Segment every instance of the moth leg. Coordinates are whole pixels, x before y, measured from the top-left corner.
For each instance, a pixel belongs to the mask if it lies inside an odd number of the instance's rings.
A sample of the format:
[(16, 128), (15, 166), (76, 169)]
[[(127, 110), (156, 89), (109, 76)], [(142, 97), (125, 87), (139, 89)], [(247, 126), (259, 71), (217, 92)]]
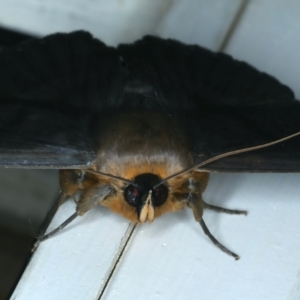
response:
[[(73, 214), (59, 226), (47, 234), (39, 236), (31, 251), (34, 252), (41, 242), (46, 240), (58, 233), (69, 224), (78, 216), (82, 215), (92, 207), (96, 205), (95, 200), (95, 196), (90, 198), (89, 197), (92, 194), (90, 189), (89, 188), (85, 194), (83, 190), (83, 195), (88, 197), (84, 197), (82, 198), (88, 200), (83, 202), (85, 204), (83, 208), (82, 207), (80, 200), (79, 201), (79, 207), (77, 203), (76, 212)], [(59, 205), (55, 205), (56, 210), (58, 209)], [(69, 197), (65, 197), (63, 199), (65, 203), (65, 199)], [(111, 191), (109, 190), (108, 194)], [(56, 202), (59, 203), (59, 201)]]
[(32, 250), (33, 252), (37, 248), (40, 243), (41, 242), (51, 237), (62, 230), (78, 216), (81, 216), (108, 196), (114, 192), (113, 188), (109, 185), (104, 185), (97, 181), (94, 176), (89, 176), (81, 178), (80, 185), (75, 186), (74, 182), (67, 181), (63, 183), (66, 192), (62, 192), (62, 197), (60, 198), (64, 201), (68, 198), (69, 194), (78, 194), (79, 200), (77, 201), (76, 212), (72, 215), (58, 227), (52, 231), (45, 235), (40, 236), (34, 246)]
[(233, 256), (237, 261), (240, 257), (238, 255), (231, 251), (219, 242), (210, 232), (205, 223), (203, 219), (202, 218), (199, 222), (204, 232), (210, 239), (214, 244), (224, 252), (231, 256)]
[(59, 207), (68, 200), (69, 196), (65, 193), (62, 191), (61, 190), (57, 201), (57, 207)]
[(60, 193), (54, 204), (48, 212), (46, 217), (40, 229), (40, 235), (44, 235), (45, 232), (50, 223), (58, 209), (69, 197), (68, 195), (62, 192), (60, 192)]
[(203, 200), (204, 208), (205, 208), (213, 210), (217, 212), (223, 212), (229, 214), (242, 214), (246, 215), (249, 213), (245, 210), (241, 210), (229, 209), (213, 205), (209, 204), (204, 201)]
[[(85, 177), (85, 172), (80, 170), (60, 170), (59, 175), (59, 179), (61, 188), (61, 192), (59, 197), (55, 204), (50, 211), (46, 219), (48, 219), (48, 224), (59, 207), (61, 205), (71, 196), (76, 203), (75, 197), (78, 196), (80, 202), (80, 197), (85, 194), (85, 190), (89, 190), (91, 186), (99, 183), (94, 176), (89, 175)], [(39, 236), (32, 250), (33, 252), (37, 248), (41, 241), (43, 241), (51, 237), (60, 231), (75, 219), (78, 215), (82, 215), (83, 213), (79, 214), (78, 210), (59, 226), (48, 234)]]
[(77, 212), (76, 212), (72, 215), (65, 221), (59, 226), (55, 229), (48, 233), (49, 234), (43, 235), (38, 237), (37, 240), (32, 249), (31, 252), (34, 252), (41, 242), (51, 237), (62, 230), (64, 228), (70, 223), (78, 216)]
[(94, 187), (85, 189), (80, 196), (79, 200), (77, 204), (76, 210), (79, 216), (81, 216), (91, 209), (93, 207), (101, 203), (108, 196), (114, 194), (114, 190), (112, 186), (108, 185), (99, 185), (99, 182), (98, 185)]
[(62, 205), (70, 196), (76, 202), (75, 196), (77, 192), (83, 189), (85, 184), (86, 179), (85, 178), (85, 171), (81, 170), (73, 170), (65, 169), (59, 171), (59, 181), (61, 189), (61, 193), (58, 202), (58, 206)]
[(193, 194), (195, 193), (191, 194), (188, 200), (188, 206), (192, 209), (195, 219), (199, 223), (202, 228), (204, 232), (216, 246), (224, 252), (233, 257), (237, 260), (240, 259), (238, 255), (231, 251), (223, 245), (211, 234), (204, 221), (202, 217), (204, 208), (206, 203), (203, 201), (202, 196), (201, 194)]
[(69, 170), (65, 169), (67, 170), (60, 170), (59, 173), (59, 181), (61, 189), (60, 195), (48, 213), (44, 222), (40, 230), (40, 232), (43, 234), (38, 237), (39, 241), (44, 240), (44, 234), (50, 222), (60, 206), (67, 201), (69, 197), (70, 197), (74, 198), (74, 194), (81, 188), (83, 179), (84, 179), (84, 172), (80, 170)]
[(47, 216), (45, 221), (46, 225), (47, 223), (49, 224), (52, 219), (54, 215), (57, 211), (60, 206), (65, 202), (66, 202), (69, 197), (68, 195), (61, 191), (57, 199), (54, 204), (50, 210), (47, 214)]

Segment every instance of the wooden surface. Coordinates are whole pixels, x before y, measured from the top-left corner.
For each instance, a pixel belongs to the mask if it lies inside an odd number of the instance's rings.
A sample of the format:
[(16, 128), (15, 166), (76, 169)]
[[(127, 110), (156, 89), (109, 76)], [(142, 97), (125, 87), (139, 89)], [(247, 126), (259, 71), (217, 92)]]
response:
[[(217, 249), (203, 233), (188, 209), (180, 213), (166, 215), (153, 223), (140, 226), (130, 235), (132, 227), (127, 221), (101, 208), (96, 208), (77, 220), (55, 237), (41, 244), (32, 258), (11, 299), (100, 299), (137, 299), (284, 299), (295, 300), (300, 298), (299, 279), (300, 263), (300, 227), (299, 174), (213, 174), (204, 198), (207, 202), (232, 208), (248, 209), (248, 217), (218, 214), (207, 211), (203, 217), (213, 234), (230, 249), (238, 253), (242, 258), (237, 262)], [(27, 1), (22, 2), (15, 0), (8, 3), (0, 2), (0, 18), (3, 23), (38, 33), (84, 28), (92, 31), (101, 39), (112, 44), (136, 39), (147, 33), (176, 38), (186, 42), (198, 43), (214, 50), (219, 48), (243, 1), (224, 0), (202, 1), (198, 0), (154, 1), (149, 5), (147, 1), (77, 1), (73, 3), (58, 1), (51, 2)], [(299, 100), (300, 96), (299, 76), (300, 40), (299, 1), (295, 0), (254, 0), (249, 2), (244, 13), (224, 50), (238, 58), (248, 61), (260, 69), (273, 73), (295, 91)], [(70, 201), (61, 208), (48, 229), (53, 229), (74, 212), (74, 205)], [(124, 251), (122, 250), (129, 236), (131, 237)], [(22, 10), (22, 18), (18, 17)]]

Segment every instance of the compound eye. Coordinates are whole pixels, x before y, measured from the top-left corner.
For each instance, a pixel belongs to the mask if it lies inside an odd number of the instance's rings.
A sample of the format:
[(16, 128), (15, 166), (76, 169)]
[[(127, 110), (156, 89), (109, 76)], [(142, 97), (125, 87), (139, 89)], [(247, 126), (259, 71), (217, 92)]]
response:
[(162, 184), (153, 190), (152, 197), (152, 202), (155, 207), (160, 206), (166, 202), (168, 195), (168, 188), (164, 185)]
[(138, 205), (140, 192), (135, 186), (131, 185), (129, 185), (125, 190), (124, 197), (125, 195), (125, 200), (132, 206), (137, 207)]

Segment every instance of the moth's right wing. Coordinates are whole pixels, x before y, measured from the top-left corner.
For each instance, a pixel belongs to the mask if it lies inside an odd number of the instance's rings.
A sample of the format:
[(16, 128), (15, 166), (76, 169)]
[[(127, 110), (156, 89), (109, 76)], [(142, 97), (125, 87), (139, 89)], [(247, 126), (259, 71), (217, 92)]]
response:
[(33, 39), (12, 47), (2, 48), (0, 52), (0, 165), (6, 167), (45, 168), (88, 167), (95, 159), (92, 137), (93, 129), (93, 116), (98, 109), (110, 102), (111, 84), (118, 77), (119, 69), (118, 57), (114, 48), (108, 47), (98, 40), (94, 39), (89, 33), (80, 31), (68, 34), (54, 34), (41, 39)]

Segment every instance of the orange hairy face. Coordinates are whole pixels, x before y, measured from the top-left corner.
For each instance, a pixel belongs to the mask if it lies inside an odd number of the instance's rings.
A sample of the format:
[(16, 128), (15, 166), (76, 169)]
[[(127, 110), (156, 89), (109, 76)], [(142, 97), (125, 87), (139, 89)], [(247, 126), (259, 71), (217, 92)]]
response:
[[(194, 172), (173, 178), (167, 183), (159, 184), (160, 180), (166, 177), (169, 174), (161, 163), (156, 169), (154, 165), (144, 165), (140, 168), (128, 168), (128, 173), (123, 177), (131, 181), (131, 184), (124, 184), (123, 182), (103, 176), (86, 173), (79, 175), (82, 171), (74, 170), (61, 170), (60, 173), (62, 191), (67, 195), (78, 199), (77, 204), (77, 211), (79, 215), (83, 215), (87, 211), (94, 205), (101, 205), (126, 218), (133, 222), (151, 222), (156, 218), (168, 212), (175, 212), (180, 210), (185, 207), (189, 198), (194, 193), (203, 192), (207, 184), (209, 175), (206, 173)], [(101, 192), (107, 186), (111, 187), (111, 192), (103, 198)]]

